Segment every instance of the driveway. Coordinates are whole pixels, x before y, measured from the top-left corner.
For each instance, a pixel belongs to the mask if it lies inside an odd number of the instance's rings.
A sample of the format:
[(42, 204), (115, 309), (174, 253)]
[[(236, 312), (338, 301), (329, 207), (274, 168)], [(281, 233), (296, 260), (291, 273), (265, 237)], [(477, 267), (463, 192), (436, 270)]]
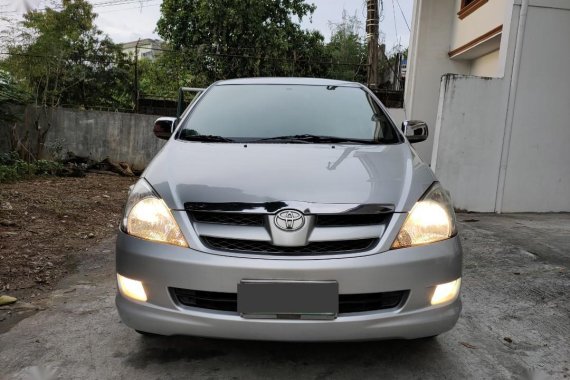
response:
[(0, 336), (0, 378), (29, 378), (33, 374), (45, 379), (52, 371), (60, 379), (173, 379), (177, 378), (246, 379), (411, 378), (415, 379), (434, 378), (570, 378), (570, 214), (528, 214), (508, 215), (460, 214), (459, 218), (465, 254), (463, 286), (463, 312), (456, 328), (432, 340), (340, 343), (282, 343), (215, 340), (189, 337), (144, 338), (121, 324), (114, 306), (114, 269), (113, 238), (109, 239), (87, 251), (77, 273), (65, 279), (45, 302), (45, 309), (24, 320)]

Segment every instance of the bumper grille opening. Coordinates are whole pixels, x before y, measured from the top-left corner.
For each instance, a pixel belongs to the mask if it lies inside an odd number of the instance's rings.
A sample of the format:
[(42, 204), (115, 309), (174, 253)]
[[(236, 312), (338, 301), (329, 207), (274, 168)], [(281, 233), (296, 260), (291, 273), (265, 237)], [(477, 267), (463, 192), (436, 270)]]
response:
[(195, 211), (193, 212), (189, 212), (190, 217), (196, 222), (218, 224), (252, 226), (263, 226), (266, 222), (263, 214), (232, 213), (214, 212), (203, 212)]
[(315, 226), (322, 227), (332, 227), (355, 226), (386, 224), (389, 220), (391, 214), (322, 214), (317, 215)]
[(214, 292), (190, 290), (175, 288), (170, 288), (171, 293), (175, 301), (185, 306), (195, 307), (213, 310), (226, 311), (237, 311), (237, 293), (228, 293)]
[(294, 247), (289, 247), (273, 246), (270, 242), (262, 241), (232, 239), (201, 236), (202, 242), (208, 247), (212, 249), (226, 251), (248, 253), (260, 253), (276, 255), (289, 255), (293, 256), (298, 255), (320, 255), (358, 252), (368, 250), (375, 246), (379, 239), (367, 239), (340, 241), (312, 242), (306, 246)]
[[(339, 314), (373, 311), (395, 308), (402, 305), (408, 297), (409, 291), (398, 291), (375, 293), (353, 294), (339, 294)], [(185, 306), (194, 307), (212, 310), (237, 312), (237, 293), (227, 293), (191, 290), (176, 288), (170, 288), (171, 294), (175, 302)]]
[[(201, 223), (207, 223), (229, 225), (260, 226), (264, 226), (267, 214), (234, 213), (228, 212), (214, 212), (192, 211), (188, 213), (192, 220)], [(370, 225), (387, 224), (392, 214), (318, 214), (316, 217), (315, 227), (339, 227), (362, 226)], [(270, 218), (274, 215), (269, 215)]]

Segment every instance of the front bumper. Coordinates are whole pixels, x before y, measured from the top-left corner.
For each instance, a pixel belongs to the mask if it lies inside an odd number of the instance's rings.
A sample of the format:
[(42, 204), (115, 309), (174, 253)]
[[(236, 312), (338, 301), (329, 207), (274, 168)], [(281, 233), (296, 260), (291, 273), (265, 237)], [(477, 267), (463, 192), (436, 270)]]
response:
[[(436, 285), (449, 282), (461, 277), (462, 252), (458, 237), (426, 246), (390, 251), (361, 257), (325, 259), (275, 259), (260, 256), (256, 259), (211, 254), (162, 244), (151, 243), (120, 232), (117, 241), (117, 272), (126, 277), (142, 281), (148, 297), (148, 302), (133, 301), (117, 294), (116, 304), (121, 318), (126, 325), (138, 330), (165, 335), (190, 335), (221, 338), (293, 341), (330, 341), (404, 338), (409, 339), (436, 335), (451, 329), (458, 319), (461, 309), (460, 297), (450, 303), (432, 307), (429, 301)], [(237, 293), (237, 284), (243, 279), (334, 280), (338, 281), (340, 294), (370, 293), (409, 290), (409, 295), (403, 306), (393, 309), (344, 314), (331, 321), (315, 320), (243, 319), (236, 313), (180, 306), (172, 299), (168, 287), (216, 292)]]

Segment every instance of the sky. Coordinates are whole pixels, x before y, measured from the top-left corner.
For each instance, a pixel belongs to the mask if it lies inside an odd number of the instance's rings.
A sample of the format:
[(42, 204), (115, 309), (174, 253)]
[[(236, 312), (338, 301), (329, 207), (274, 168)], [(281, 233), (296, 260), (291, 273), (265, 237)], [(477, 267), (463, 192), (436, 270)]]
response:
[[(115, 42), (119, 43), (137, 40), (139, 38), (159, 38), (155, 31), (156, 23), (160, 16), (160, 6), (161, 0), (89, 0), (94, 6), (94, 10), (98, 15), (96, 22), (97, 26), (111, 37)], [(408, 27), (411, 23), (413, 0), (380, 0), (383, 7), (380, 29), (389, 52), (397, 43), (407, 48), (410, 34)], [(307, 29), (317, 29), (329, 40), (331, 32), (329, 22), (340, 22), (344, 8), (351, 15), (356, 14), (362, 21), (363, 29), (365, 23), (366, 11), (365, 0), (306, 0), (310, 3), (314, 3), (317, 7), (310, 23), (308, 19), (303, 19), (302, 26)], [(17, 13), (6, 13), (14, 10), (21, 11), (23, 2), (40, 8), (50, 3), (54, 0), (0, 0), (0, 15), (5, 14), (13, 15)]]

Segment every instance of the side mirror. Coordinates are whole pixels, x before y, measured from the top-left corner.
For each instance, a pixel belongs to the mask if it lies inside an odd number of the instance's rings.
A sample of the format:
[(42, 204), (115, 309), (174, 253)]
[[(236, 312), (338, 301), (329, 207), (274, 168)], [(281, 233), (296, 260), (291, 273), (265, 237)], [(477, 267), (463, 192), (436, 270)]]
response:
[(428, 127), (426, 123), (422, 121), (414, 120), (407, 120), (402, 123), (402, 131), (410, 143), (415, 143), (424, 141), (429, 137)]
[(171, 117), (159, 117), (155, 122), (154, 126), (153, 131), (156, 137), (163, 139), (168, 140), (174, 131), (175, 130), (176, 122), (177, 118)]

